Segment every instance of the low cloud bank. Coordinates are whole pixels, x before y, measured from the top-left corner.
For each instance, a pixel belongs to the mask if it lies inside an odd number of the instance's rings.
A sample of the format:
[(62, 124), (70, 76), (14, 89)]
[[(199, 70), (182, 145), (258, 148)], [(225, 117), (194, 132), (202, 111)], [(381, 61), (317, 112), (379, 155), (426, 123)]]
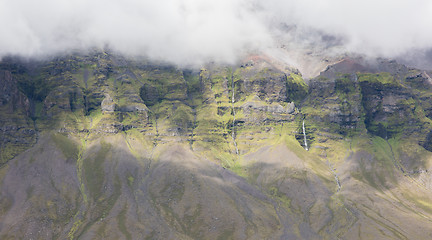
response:
[(0, 57), (8, 55), (18, 55), (26, 57), (40, 57), (72, 51), (107, 47), (125, 54), (134, 55), (144, 55), (157, 60), (163, 60), (182, 65), (214, 61), (232, 63), (248, 53), (262, 51), (283, 46), (294, 48), (298, 46), (337, 46), (345, 51), (380, 57), (395, 57), (408, 56), (415, 61), (428, 60), (432, 46), (432, 2), (425, 0), (379, 0), (346, 1), (342, 0), (268, 0), (264, 1), (252, 0), (167, 0), (163, 1), (135, 0), (92, 0), (41, 0), (37, 1), (23, 0), (2, 0), (0, 4)]

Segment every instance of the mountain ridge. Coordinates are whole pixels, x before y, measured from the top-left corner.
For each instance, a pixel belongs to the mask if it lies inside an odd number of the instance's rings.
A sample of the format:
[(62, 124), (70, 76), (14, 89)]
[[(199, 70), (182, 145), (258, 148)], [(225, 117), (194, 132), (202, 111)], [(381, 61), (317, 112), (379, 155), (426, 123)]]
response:
[[(99, 52), (94, 54), (73, 56), (28, 65), (3, 61), (0, 81), (8, 83), (1, 91), (13, 94), (1, 104), (2, 135), (0, 181), (0, 236), (5, 239), (25, 238), (80, 239), (389, 239), (429, 238), (432, 213), (431, 200), (431, 132), (430, 79), (428, 72), (402, 66), (393, 61), (380, 60), (370, 66), (361, 60), (347, 59), (330, 66), (318, 76), (305, 82), (300, 72), (289, 65), (281, 69), (267, 62), (267, 58), (254, 58), (236, 66), (209, 65), (199, 70), (188, 70), (142, 60), (131, 60), (109, 52)], [(304, 149), (304, 135), (310, 151)]]

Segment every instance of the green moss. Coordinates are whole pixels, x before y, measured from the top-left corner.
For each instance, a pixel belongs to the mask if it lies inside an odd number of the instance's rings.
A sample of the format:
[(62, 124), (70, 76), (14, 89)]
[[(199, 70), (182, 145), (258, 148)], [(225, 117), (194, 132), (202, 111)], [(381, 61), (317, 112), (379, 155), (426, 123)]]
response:
[(127, 182), (129, 187), (133, 188), (133, 185), (135, 180), (133, 176), (131, 175), (129, 175), (127, 179), (128, 181)]
[(68, 233), (68, 238), (71, 240), (76, 239), (75, 236), (75, 234), (81, 226), (83, 222), (81, 221), (83, 220), (79, 219), (75, 221), (71, 229)]
[(86, 124), (87, 124), (86, 128), (89, 129), (93, 129), (97, 127), (99, 123), (104, 117), (104, 116), (100, 108), (95, 110), (94, 110), (90, 112), (88, 116), (86, 116)]
[(17, 155), (27, 149), (27, 146), (21, 146), (17, 144), (3, 144), (7, 146), (1, 146), (0, 149), (0, 166), (2, 166)]
[(398, 83), (396, 79), (389, 73), (388, 72), (385, 72), (376, 74), (370, 73), (359, 73), (358, 76), (358, 81), (361, 82), (378, 83), (383, 84), (398, 85)]
[(240, 159), (234, 154), (230, 152), (222, 152), (216, 153), (217, 149), (214, 149), (214, 154), (218, 154), (214, 157), (220, 162), (223, 167), (228, 169), (235, 173), (239, 176), (247, 178), (247, 174), (245, 166), (243, 166), (241, 159)]
[(178, 128), (187, 130), (187, 129), (192, 127), (194, 118), (191, 107), (188, 106), (184, 104), (179, 104), (174, 108), (172, 113), (171, 122)]
[(307, 95), (308, 93), (308, 87), (300, 75), (292, 73), (287, 78), (287, 86), (286, 84), (287, 90), (287, 100), (290, 102), (300, 103)]
[(339, 96), (346, 97), (347, 94), (353, 93), (357, 90), (355, 86), (355, 85), (351, 79), (351, 74), (346, 74), (341, 76), (335, 80), (335, 89), (338, 95)]
[(268, 190), (269, 195), (278, 200), (279, 200), (279, 202), (283, 203), (284, 207), (289, 210), (292, 208), (291, 203), (291, 199), (288, 198), (285, 193), (280, 192), (278, 188), (275, 186), (271, 186)]

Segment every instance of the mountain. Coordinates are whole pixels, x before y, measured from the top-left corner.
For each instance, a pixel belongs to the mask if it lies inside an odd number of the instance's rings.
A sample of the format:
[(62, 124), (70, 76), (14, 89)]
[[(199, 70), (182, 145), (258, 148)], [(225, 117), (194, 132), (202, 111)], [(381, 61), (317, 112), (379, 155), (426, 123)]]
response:
[(431, 174), (432, 154), (432, 72), (407, 67), (394, 61), (383, 59), (370, 60), (359, 57), (344, 57), (328, 64), (327, 68), (311, 79), (304, 79), (300, 71), (267, 56), (252, 56), (237, 65), (207, 64), (200, 69), (183, 69), (165, 63), (126, 57), (110, 52), (101, 51), (42, 60), (3, 59), (0, 67), (0, 239), (425, 239), (432, 238), (432, 178)]

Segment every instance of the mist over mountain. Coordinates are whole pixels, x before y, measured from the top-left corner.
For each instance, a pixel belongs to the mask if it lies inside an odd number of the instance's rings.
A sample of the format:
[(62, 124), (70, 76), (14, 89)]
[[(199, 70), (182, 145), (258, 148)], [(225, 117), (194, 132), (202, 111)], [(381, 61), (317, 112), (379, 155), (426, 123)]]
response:
[[(48, 0), (36, 1), (17, 0), (5, 0), (0, 2), (0, 26), (2, 30), (2, 37), (0, 41), (0, 57), (7, 55), (19, 55), (27, 57), (38, 57), (74, 51), (83, 51), (93, 48), (109, 48), (128, 55), (143, 55), (155, 60), (161, 60), (180, 65), (201, 64), (211, 61), (230, 63), (235, 62), (246, 54), (280, 48), (282, 39), (290, 39), (290, 48), (294, 49), (305, 44), (328, 45), (328, 41), (338, 40), (338, 44), (344, 51), (376, 57), (403, 57), (413, 51), (421, 53), (432, 47), (432, 33), (427, 30), (432, 28), (432, 5), (428, 0), (404, 1), (344, 1), (340, 0), (308, 1), (293, 0), (287, 1), (271, 0), (267, 1), (247, 0), (233, 0), (209, 1), (189, 0), (147, 1), (129, 0), (123, 1), (107, 0), (86, 1)], [(415, 59), (411, 63), (416, 64)]]
[(191, 0), (143, 1), (0, 0), (0, 239), (102, 239), (235, 240), (340, 239), (354, 240), (432, 239), (432, 73), (431, 4), (426, 1), (357, 1), (325, 0), (319, 1)]

